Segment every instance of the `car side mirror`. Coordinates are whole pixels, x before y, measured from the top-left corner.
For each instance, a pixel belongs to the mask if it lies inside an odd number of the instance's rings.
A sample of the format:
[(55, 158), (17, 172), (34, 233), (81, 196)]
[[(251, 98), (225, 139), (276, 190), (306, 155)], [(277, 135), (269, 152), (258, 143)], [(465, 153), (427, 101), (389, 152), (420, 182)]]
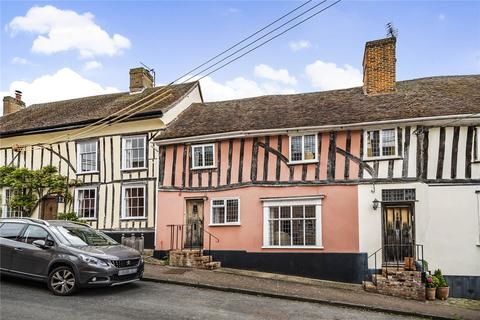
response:
[(53, 246), (54, 244), (52, 240), (48, 240), (48, 238), (45, 242), (45, 240), (36, 240), (32, 242), (32, 244), (40, 248), (45, 249)]

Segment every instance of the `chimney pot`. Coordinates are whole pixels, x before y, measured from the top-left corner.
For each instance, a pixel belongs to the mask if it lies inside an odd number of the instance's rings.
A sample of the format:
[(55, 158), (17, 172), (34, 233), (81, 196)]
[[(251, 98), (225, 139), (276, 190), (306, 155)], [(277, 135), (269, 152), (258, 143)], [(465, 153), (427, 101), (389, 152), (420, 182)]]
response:
[(148, 70), (142, 67), (137, 67), (139, 68), (134, 68), (130, 69), (129, 73), (130, 75), (130, 92), (132, 93), (136, 92), (140, 92), (147, 88), (152, 88), (153, 86), (153, 77)]
[(15, 90), (15, 97), (17, 101), (21, 101), (22, 93), (20, 90)]
[(363, 65), (363, 90), (366, 95), (371, 95), (391, 93), (396, 91), (396, 37), (393, 36), (386, 38), (367, 42), (365, 46)]

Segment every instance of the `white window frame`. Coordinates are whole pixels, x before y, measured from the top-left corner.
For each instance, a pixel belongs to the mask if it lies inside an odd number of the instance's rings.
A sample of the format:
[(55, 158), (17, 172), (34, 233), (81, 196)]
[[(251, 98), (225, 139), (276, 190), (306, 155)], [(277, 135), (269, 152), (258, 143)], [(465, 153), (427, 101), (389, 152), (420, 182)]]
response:
[[(210, 204), (210, 222), (209, 226), (230, 226), (241, 225), (240, 218), (241, 213), (240, 198), (238, 197), (221, 197), (219, 198), (212, 198)], [(224, 202), (225, 222), (221, 223), (213, 223), (213, 207), (214, 209), (213, 201), (220, 201), (218, 200), (223, 200)], [(226, 201), (229, 200), (237, 200), (238, 202), (238, 218), (236, 222), (226, 222), (227, 212), (227, 208)]]
[[(366, 160), (393, 159), (398, 158), (401, 156), (397, 153), (399, 153), (398, 144), (398, 129), (399, 128), (396, 127), (392, 128), (373, 128), (364, 130), (364, 144), (363, 159)], [(382, 131), (384, 131), (385, 130), (394, 130), (395, 142), (395, 154), (393, 155), (384, 156), (382, 153), (383, 153), (383, 148)], [(380, 155), (378, 156), (368, 156), (368, 132), (372, 132), (373, 131), (379, 131), (379, 145)]]
[[(263, 244), (262, 248), (267, 249), (323, 249), (322, 228), (322, 202), (323, 196), (308, 196), (306, 197), (276, 198), (262, 199), (263, 203)], [(311, 206), (315, 206), (315, 229), (316, 245), (293, 245), (289, 246), (275, 245), (270, 245), (269, 223), (270, 211), (270, 207), (283, 206)]]
[[(121, 219), (119, 220), (143, 220), (147, 219), (147, 212), (148, 208), (147, 197), (147, 185), (145, 184), (126, 184), (122, 186), (121, 203)], [(126, 213), (125, 190), (128, 188), (143, 188), (144, 192), (144, 209), (143, 216), (130, 217), (126, 215)]]
[[(293, 134), (289, 134), (289, 164), (297, 164), (314, 163), (318, 162), (318, 133), (316, 132), (302, 132), (304, 133)], [(312, 159), (305, 160), (305, 155), (304, 144), (305, 136), (309, 136), (311, 135), (315, 136), (315, 157), (316, 158)], [(292, 160), (292, 138), (295, 137), (300, 137), (298, 136), (302, 137), (301, 147), (302, 151), (302, 160)]]
[[(82, 141), (78, 141), (76, 142), (77, 162), (77, 174), (82, 174), (97, 173), (99, 172), (98, 157), (98, 140), (86, 140)], [(88, 144), (89, 143), (95, 143), (95, 170), (87, 171), (82, 171), (81, 160), (80, 145), (84, 144)]]
[[(143, 170), (147, 169), (148, 164), (147, 161), (147, 148), (148, 148), (147, 144), (147, 140), (145, 135), (133, 135), (131, 136), (126, 136), (122, 137), (122, 170)], [(131, 139), (139, 139), (137, 138), (142, 138), (144, 142), (144, 154), (143, 152), (144, 166), (142, 167), (127, 167), (126, 164), (127, 163), (126, 158), (126, 140)]]
[[(74, 209), (77, 214), (78, 218), (82, 220), (97, 220), (98, 202), (98, 188), (94, 187), (83, 187), (79, 188), (75, 188), (75, 200)], [(87, 190), (94, 190), (95, 192), (95, 200), (94, 213), (94, 217), (84, 217), (80, 216), (79, 209), (79, 191), (84, 191)]]
[(14, 209), (7, 206), (7, 192), (11, 192), (12, 190), (12, 188), (8, 188), (7, 186), (7, 188), (3, 188), (2, 197), (2, 217), (5, 218), (9, 218), (13, 216), (9, 215), (12, 211), (13, 213), (17, 212), (21, 212), (19, 216), (15, 215), (12, 217), (23, 217), (23, 213), (22, 211), (18, 211)]
[[(215, 160), (216, 162), (215, 153), (215, 146), (214, 142), (209, 144), (202, 144), (192, 145), (191, 148), (192, 162), (191, 160), (192, 165), (191, 169), (195, 170), (202, 169), (207, 169), (214, 168), (216, 167)], [(195, 157), (194, 148), (196, 148), (201, 147), (202, 149), (203, 161), (205, 158), (205, 147), (208, 147), (206, 146), (210, 146), (212, 147), (213, 157), (213, 164), (209, 166), (204, 166), (206, 165), (200, 166), (195, 166)]]

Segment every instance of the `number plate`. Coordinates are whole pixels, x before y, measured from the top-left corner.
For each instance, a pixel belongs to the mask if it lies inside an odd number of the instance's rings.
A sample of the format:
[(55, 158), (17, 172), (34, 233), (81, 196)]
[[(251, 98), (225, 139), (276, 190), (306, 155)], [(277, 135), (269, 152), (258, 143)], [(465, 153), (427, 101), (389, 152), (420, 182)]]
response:
[(137, 272), (137, 268), (130, 268), (132, 269), (127, 269), (119, 270), (118, 274), (119, 276), (132, 274)]

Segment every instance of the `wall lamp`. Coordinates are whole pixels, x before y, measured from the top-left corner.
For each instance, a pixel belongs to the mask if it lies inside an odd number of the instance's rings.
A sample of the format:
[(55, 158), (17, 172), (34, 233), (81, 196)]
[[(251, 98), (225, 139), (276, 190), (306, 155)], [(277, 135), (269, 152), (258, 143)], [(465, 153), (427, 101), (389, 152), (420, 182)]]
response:
[(375, 198), (372, 203), (373, 203), (373, 210), (377, 210), (379, 206), (380, 201), (379, 200)]

